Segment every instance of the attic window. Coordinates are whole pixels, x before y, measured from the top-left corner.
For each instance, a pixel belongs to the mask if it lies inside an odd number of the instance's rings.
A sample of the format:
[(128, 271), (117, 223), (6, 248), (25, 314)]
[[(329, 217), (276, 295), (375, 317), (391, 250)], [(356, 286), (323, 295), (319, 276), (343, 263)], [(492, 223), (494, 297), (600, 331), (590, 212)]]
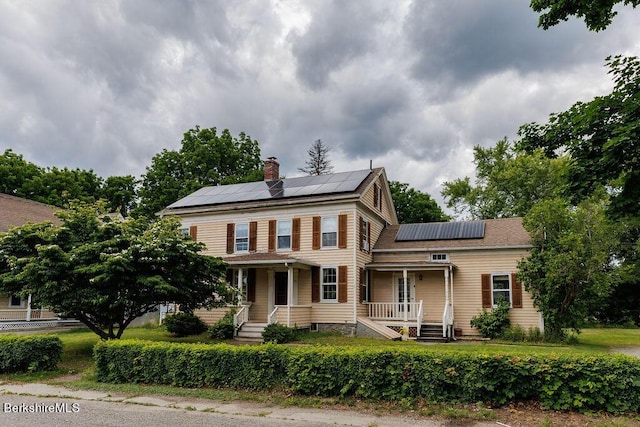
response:
[(431, 261), (434, 262), (445, 262), (449, 261), (449, 258), (447, 253), (432, 253), (431, 256)]

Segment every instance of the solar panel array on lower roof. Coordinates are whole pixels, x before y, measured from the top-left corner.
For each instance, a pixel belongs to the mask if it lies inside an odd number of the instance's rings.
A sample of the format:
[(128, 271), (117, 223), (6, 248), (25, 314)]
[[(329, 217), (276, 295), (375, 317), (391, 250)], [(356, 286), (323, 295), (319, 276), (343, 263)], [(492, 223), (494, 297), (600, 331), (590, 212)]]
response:
[(484, 237), (485, 225), (484, 221), (466, 221), (464, 222), (450, 222), (414, 224), (404, 224), (400, 226), (394, 241), (416, 241), (439, 240), (479, 239)]
[(278, 180), (205, 187), (171, 204), (168, 209), (239, 202), (264, 200), (293, 197), (350, 192), (355, 191), (369, 174), (371, 170), (360, 170), (326, 175), (298, 177)]

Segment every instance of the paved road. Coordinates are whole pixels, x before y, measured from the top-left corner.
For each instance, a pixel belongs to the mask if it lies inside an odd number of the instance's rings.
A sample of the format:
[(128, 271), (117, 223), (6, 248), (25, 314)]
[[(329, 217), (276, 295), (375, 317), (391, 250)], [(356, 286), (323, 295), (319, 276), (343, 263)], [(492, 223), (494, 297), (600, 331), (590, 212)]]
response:
[[(455, 420), (444, 423), (437, 421), (420, 419), (409, 416), (380, 416), (344, 410), (268, 406), (251, 402), (226, 402), (202, 399), (193, 399), (170, 396), (142, 396), (132, 397), (112, 395), (107, 393), (87, 390), (72, 390), (65, 387), (34, 383), (0, 384), (0, 426), (23, 427), (38, 425), (106, 427), (153, 426), (157, 425), (170, 426), (258, 426), (262, 427), (281, 426), (358, 426), (395, 427), (457, 425)], [(497, 423), (477, 423), (464, 426), (495, 426)], [(59, 412), (51, 412), (58, 405)]]

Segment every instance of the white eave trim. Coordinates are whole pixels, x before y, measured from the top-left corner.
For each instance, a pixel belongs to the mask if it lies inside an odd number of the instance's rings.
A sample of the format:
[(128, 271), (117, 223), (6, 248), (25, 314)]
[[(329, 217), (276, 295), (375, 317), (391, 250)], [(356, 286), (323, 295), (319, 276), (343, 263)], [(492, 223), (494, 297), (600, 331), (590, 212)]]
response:
[(500, 246), (481, 246), (459, 247), (444, 247), (422, 248), (410, 248), (388, 249), (373, 249), (372, 252), (379, 253), (388, 253), (423, 252), (447, 252), (456, 251), (479, 250), (484, 250), (517, 249), (531, 249), (535, 246), (529, 245), (504, 245)]

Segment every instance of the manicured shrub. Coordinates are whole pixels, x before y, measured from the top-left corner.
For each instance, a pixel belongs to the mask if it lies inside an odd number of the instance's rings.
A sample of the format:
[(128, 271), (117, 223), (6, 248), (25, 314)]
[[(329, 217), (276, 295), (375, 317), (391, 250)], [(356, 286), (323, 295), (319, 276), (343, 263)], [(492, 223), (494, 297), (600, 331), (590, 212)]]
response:
[(35, 335), (17, 336), (15, 335), (0, 335), (0, 373), (53, 370), (61, 359), (62, 351), (62, 342), (57, 336)]
[(235, 330), (233, 319), (235, 313), (235, 309), (231, 309), (217, 322), (209, 328), (209, 332), (212, 339), (220, 340), (233, 339)]
[(279, 324), (275, 323), (266, 326), (262, 334), (264, 342), (270, 342), (277, 343), (281, 344), (290, 342), (296, 340), (297, 334), (296, 329)]
[(101, 342), (94, 349), (98, 381), (134, 382), (192, 387), (211, 386), (269, 390), (282, 389), (305, 395), (336, 396), (354, 396), (365, 399), (388, 400), (424, 399), (428, 401), (504, 403), (537, 400), (546, 408), (557, 410), (604, 410), (615, 413), (640, 411), (640, 359), (622, 355), (600, 355), (596, 356), (574, 355), (496, 355), (409, 348), (402, 349), (349, 347), (293, 347), (270, 344), (250, 346), (163, 343), (134, 341)]
[(510, 306), (508, 302), (500, 301), (500, 303), (490, 311), (483, 310), (481, 314), (473, 317), (470, 322), (470, 326), (477, 328), (481, 335), (486, 338), (496, 338), (502, 333), (504, 329), (510, 326), (509, 312)]
[(206, 331), (208, 326), (197, 316), (193, 314), (184, 312), (179, 312), (179, 313), (166, 317), (164, 321), (167, 331), (179, 337), (197, 335)]

